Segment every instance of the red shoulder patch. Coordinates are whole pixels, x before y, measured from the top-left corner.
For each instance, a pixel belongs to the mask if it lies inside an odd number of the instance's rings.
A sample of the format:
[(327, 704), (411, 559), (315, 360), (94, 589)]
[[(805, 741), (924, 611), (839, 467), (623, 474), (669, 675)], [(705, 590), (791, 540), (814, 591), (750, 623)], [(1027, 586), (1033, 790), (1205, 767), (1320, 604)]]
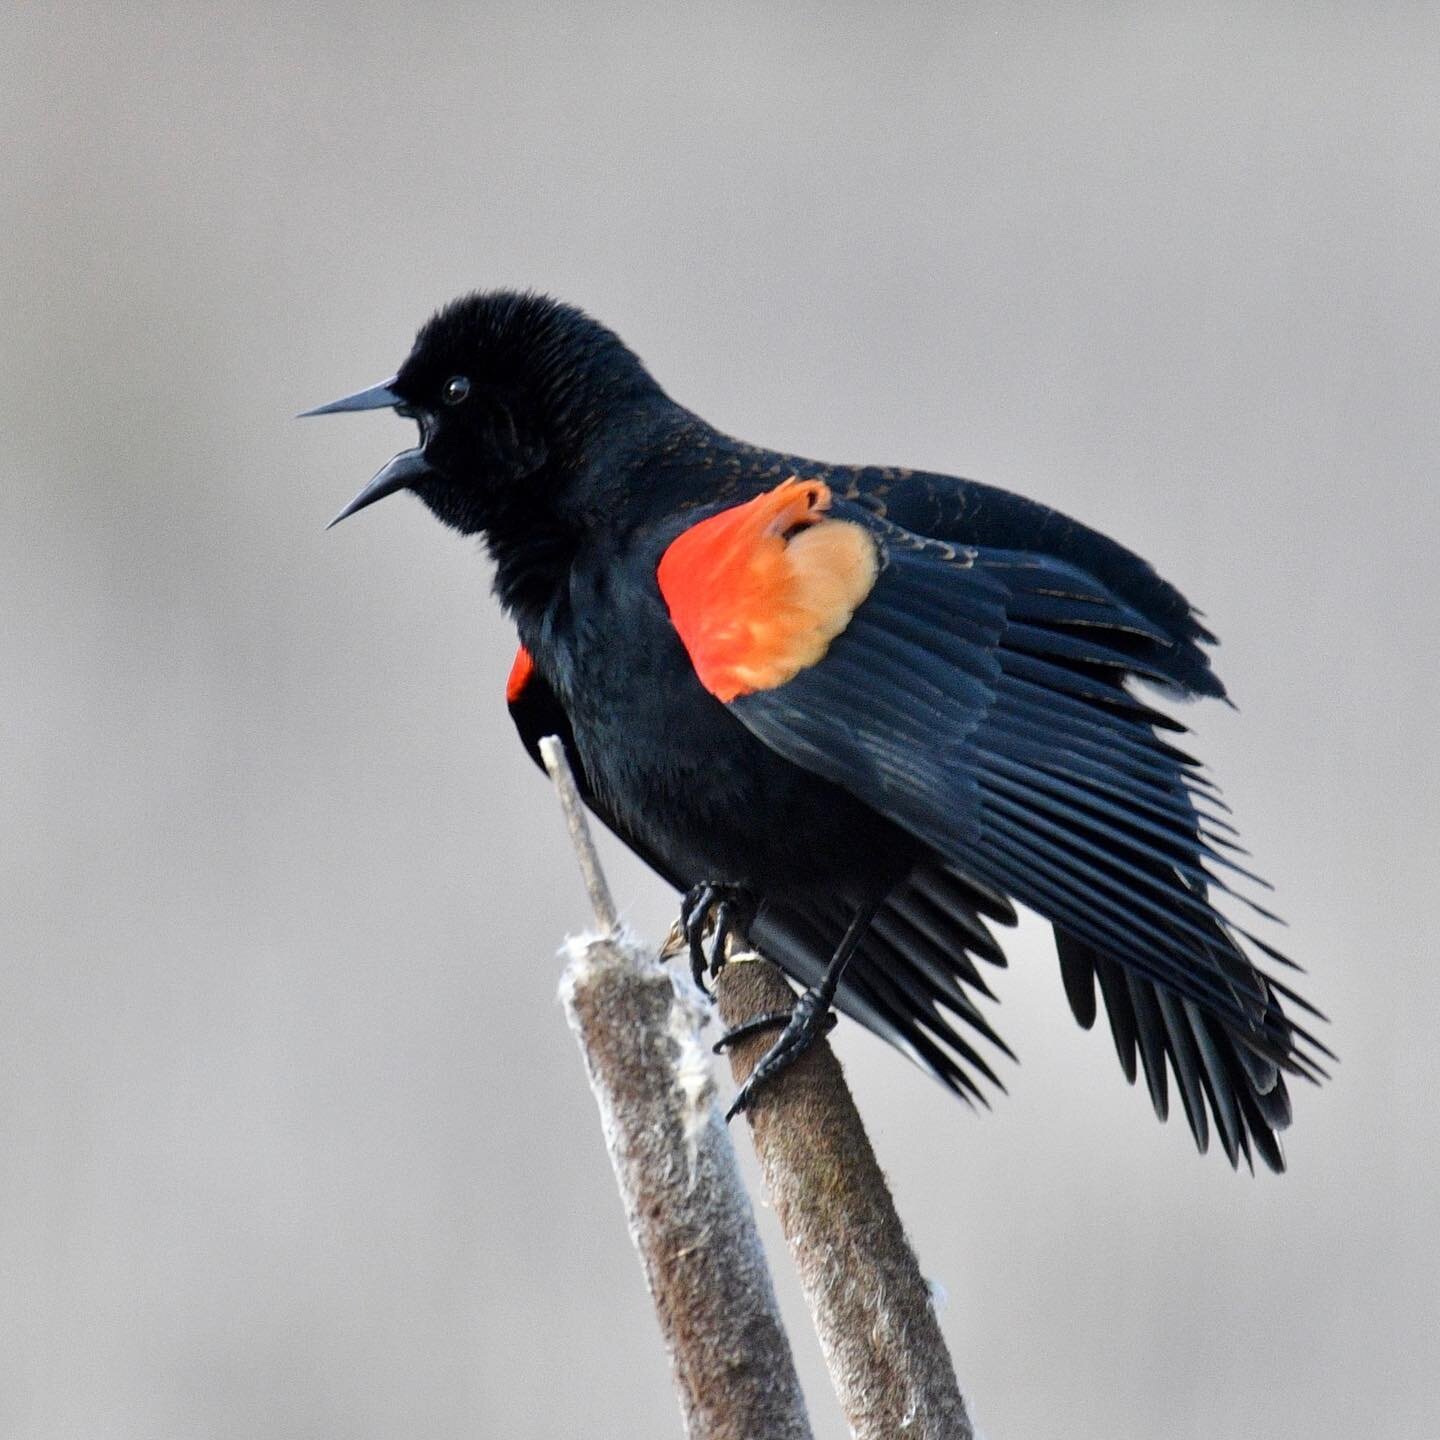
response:
[(677, 537), (661, 557), (656, 576), (672, 621), (704, 686), (724, 702), (752, 691), (777, 687), (820, 660), (874, 586), (879, 570), (878, 544), (862, 524), (826, 518), (832, 492), (822, 481), (790, 478), (774, 489), (702, 521)]
[(522, 644), (518, 649), (508, 676), (505, 691), (507, 704), (513, 705), (517, 702), (534, 673), (534, 660)]

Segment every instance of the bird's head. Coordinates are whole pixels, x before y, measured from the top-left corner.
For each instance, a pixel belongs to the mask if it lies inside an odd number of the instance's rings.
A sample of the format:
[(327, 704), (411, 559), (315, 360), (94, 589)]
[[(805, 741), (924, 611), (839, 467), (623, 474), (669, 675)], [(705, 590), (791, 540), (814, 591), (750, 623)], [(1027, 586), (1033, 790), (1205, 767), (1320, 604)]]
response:
[(490, 529), (496, 516), (529, 499), (542, 500), (576, 478), (609, 427), (624, 423), (632, 408), (662, 394), (637, 357), (610, 331), (576, 309), (537, 295), (500, 291), (466, 295), (438, 312), (419, 332), (410, 353), (393, 378), (309, 412), (305, 415), (388, 408), (418, 423), (421, 443), (394, 456), (331, 524), (401, 489), (414, 491), (441, 521), (467, 534)]

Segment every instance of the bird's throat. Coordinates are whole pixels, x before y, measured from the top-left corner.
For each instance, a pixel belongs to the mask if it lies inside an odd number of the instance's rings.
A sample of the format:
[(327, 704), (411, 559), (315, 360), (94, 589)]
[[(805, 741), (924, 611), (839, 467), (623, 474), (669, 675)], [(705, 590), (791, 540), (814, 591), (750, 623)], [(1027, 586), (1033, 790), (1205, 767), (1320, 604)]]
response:
[(516, 619), (537, 618), (551, 611), (563, 592), (578, 546), (578, 535), (555, 515), (536, 505), (511, 505), (489, 518), (485, 531), (487, 548), (496, 566), (495, 593), (506, 610)]

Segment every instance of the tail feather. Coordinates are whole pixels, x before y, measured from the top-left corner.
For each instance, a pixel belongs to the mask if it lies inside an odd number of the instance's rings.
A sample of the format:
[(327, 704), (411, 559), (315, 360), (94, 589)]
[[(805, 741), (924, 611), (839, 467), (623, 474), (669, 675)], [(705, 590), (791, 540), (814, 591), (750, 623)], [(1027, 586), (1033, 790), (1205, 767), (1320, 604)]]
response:
[(1232, 1166), (1257, 1155), (1272, 1171), (1284, 1171), (1284, 1159), (1279, 1137), (1292, 1118), (1285, 1072), (1303, 1073), (1290, 1050), (1274, 1038), (1289, 1029), (1278, 995), (1269, 990), (1263, 1028), (1243, 1030), (1106, 958), (1064, 930), (1055, 931), (1066, 992), (1077, 1021), (1089, 1029), (1096, 1016), (1096, 985), (1103, 998), (1122, 1067), (1132, 1085), (1143, 1069), (1154, 1110), (1163, 1121), (1169, 1110), (1169, 1078), (1175, 1079), (1186, 1118), (1199, 1150), (1207, 1149), (1212, 1128)]

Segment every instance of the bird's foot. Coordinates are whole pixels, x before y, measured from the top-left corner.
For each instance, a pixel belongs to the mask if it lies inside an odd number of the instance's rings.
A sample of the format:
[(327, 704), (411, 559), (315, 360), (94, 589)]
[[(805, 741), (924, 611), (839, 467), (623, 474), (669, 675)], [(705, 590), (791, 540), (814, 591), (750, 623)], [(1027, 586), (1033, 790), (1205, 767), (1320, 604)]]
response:
[(753, 1018), (730, 1030), (717, 1041), (714, 1047), (716, 1053), (765, 1029), (783, 1025), (782, 1032), (773, 1045), (767, 1050), (737, 1093), (726, 1114), (727, 1122), (749, 1107), (757, 1091), (794, 1063), (814, 1043), (835, 1027), (837, 1018), (828, 1001), (815, 990), (806, 990), (799, 998), (790, 1012), (774, 1012)]
[[(746, 932), (756, 913), (756, 904), (750, 893), (740, 886), (722, 884), (702, 883), (689, 890), (681, 901), (680, 928), (689, 952), (692, 979), (702, 992), (709, 995), (705, 976), (714, 977), (725, 964), (728, 942), (733, 938), (746, 940)], [(713, 939), (709, 956), (705, 954), (704, 943), (706, 935), (713, 925)]]

